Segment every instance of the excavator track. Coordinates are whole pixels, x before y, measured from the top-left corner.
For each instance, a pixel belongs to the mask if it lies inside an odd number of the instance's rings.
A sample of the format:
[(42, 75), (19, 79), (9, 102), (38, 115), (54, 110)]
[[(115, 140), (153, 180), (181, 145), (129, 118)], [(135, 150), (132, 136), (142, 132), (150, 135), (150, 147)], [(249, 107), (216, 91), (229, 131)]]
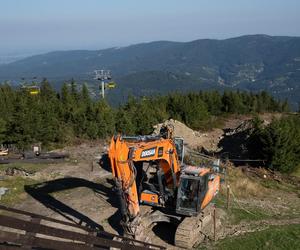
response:
[[(198, 216), (186, 217), (180, 222), (176, 223), (178, 225), (176, 230), (174, 242), (177, 247), (190, 249), (195, 245), (201, 243), (204, 239), (213, 237), (213, 228), (214, 224), (213, 213), (213, 207), (210, 203)], [(158, 211), (154, 212), (148, 211), (147, 212), (135, 218), (130, 224), (124, 225), (125, 236), (132, 239), (143, 242), (147, 243), (151, 243), (150, 232), (155, 224), (159, 221), (171, 222), (164, 219), (168, 216), (161, 217), (162, 213)], [(217, 228), (220, 224), (220, 220), (216, 217), (216, 222)]]
[(185, 217), (182, 222), (178, 225), (175, 236), (175, 244), (177, 247), (190, 249), (196, 244), (201, 243), (204, 239), (209, 237), (212, 235), (213, 227), (213, 207), (210, 205), (204, 209), (198, 216), (194, 217)]

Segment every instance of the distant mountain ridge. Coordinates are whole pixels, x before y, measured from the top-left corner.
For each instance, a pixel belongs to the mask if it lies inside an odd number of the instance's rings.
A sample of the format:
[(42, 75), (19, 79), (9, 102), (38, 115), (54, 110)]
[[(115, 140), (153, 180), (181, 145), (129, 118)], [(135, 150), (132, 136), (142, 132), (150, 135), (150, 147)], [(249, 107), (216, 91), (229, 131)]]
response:
[(118, 98), (126, 96), (130, 93), (137, 95), (146, 95), (181, 90), (185, 91), (211, 88), (222, 89), (231, 88), (251, 91), (266, 90), (278, 97), (286, 98), (295, 103), (300, 100), (300, 37), (273, 36), (261, 35), (248, 35), (224, 40), (202, 39), (189, 42), (178, 42), (160, 41), (133, 45), (125, 47), (91, 51), (84, 50), (70, 51), (58, 51), (30, 57), (5, 65), (0, 65), (0, 81), (9, 80), (16, 80), (22, 77), (45, 77), (57, 83), (73, 78), (80, 81), (84, 80), (88, 81), (93, 79), (93, 70), (102, 68), (111, 70), (118, 83), (118, 87), (110, 93), (111, 97)]

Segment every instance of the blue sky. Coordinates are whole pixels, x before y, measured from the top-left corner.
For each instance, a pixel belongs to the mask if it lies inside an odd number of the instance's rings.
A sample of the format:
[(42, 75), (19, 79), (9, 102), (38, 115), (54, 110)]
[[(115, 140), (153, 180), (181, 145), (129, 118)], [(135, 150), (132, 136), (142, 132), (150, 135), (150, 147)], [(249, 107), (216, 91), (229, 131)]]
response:
[(11, 53), (36, 53), (54, 50), (73, 49), (98, 49), (115, 46), (124, 46), (136, 43), (158, 40), (188, 41), (203, 38), (216, 38), (221, 39), (248, 34), (258, 34), (281, 35), (300, 36), (300, 0), (147, 0), (31, 0), (0, 0), (0, 54)]

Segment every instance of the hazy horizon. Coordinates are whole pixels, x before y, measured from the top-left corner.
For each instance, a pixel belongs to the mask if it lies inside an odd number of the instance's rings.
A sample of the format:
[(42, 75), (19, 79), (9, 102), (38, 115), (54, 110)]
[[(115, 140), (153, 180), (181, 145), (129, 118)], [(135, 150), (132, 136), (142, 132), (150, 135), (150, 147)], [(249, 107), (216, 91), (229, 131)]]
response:
[(300, 2), (295, 0), (254, 0), (250, 2), (245, 0), (229, 0), (225, 2), (214, 0), (191, 0), (187, 2), (178, 0), (148, 1), (129, 0), (125, 1), (117, 0), (111, 2), (95, 0), (84, 1), (80, 0), (46, 0), (42, 1), (34, 0), (20, 1), (16, 0), (0, 1), (0, 8), (2, 12), (0, 18), (0, 55), (21, 54), (36, 54), (56, 50), (91, 49), (102, 49), (110, 47), (123, 46), (140, 43), (160, 40), (177, 41), (188, 41), (207, 38), (214, 39), (222, 39), (251, 34), (261, 34), (287, 36), (299, 36), (300, 32), (296, 24), (300, 22), (300, 17), (298, 13), (300, 8)]
[(15, 56), (25, 57), (27, 56), (43, 54), (58, 51), (87, 50), (93, 51), (102, 50), (113, 48), (119, 48), (133, 46), (133, 45), (156, 42), (183, 42), (181, 43), (188, 42), (192, 42), (198, 40), (207, 40), (205, 39), (212, 40), (223, 40), (241, 37), (246, 36), (262, 35), (274, 37), (278, 37), (282, 36), (287, 37), (300, 37), (300, 36), (279, 35), (261, 34), (245, 34), (237, 36), (222, 38), (202, 38), (191, 40), (182, 41), (170, 40), (161, 40), (145, 41), (141, 41), (136, 43), (120, 45), (110, 46), (98, 48), (99, 47), (83, 48), (79, 48), (81, 47), (75, 48), (67, 48), (38, 50), (29, 50), (31, 49), (19, 51), (18, 50), (1, 53), (1, 50), (0, 52), (0, 56), (6, 57)]

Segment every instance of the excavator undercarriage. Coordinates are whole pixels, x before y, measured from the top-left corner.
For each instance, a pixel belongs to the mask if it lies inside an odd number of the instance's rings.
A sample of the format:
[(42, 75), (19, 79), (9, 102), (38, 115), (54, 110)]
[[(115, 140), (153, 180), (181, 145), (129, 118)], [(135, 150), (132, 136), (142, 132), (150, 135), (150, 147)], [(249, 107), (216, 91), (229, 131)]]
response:
[(213, 236), (214, 226), (219, 227), (220, 225), (220, 219), (216, 217), (215, 219), (213, 213), (215, 208), (210, 204), (204, 209), (196, 216), (189, 217), (183, 216), (174, 215), (165, 213), (158, 210), (150, 210), (145, 208), (146, 212), (142, 214), (135, 218), (132, 222), (123, 224), (123, 228), (125, 229), (125, 234), (124, 236), (133, 238), (133, 239), (141, 241), (150, 243), (151, 239), (149, 236), (151, 231), (153, 227), (159, 223), (164, 222), (170, 223), (170, 226), (176, 227), (176, 230), (174, 238), (174, 243), (177, 247), (190, 249), (195, 245), (199, 244), (205, 239), (211, 239)]

